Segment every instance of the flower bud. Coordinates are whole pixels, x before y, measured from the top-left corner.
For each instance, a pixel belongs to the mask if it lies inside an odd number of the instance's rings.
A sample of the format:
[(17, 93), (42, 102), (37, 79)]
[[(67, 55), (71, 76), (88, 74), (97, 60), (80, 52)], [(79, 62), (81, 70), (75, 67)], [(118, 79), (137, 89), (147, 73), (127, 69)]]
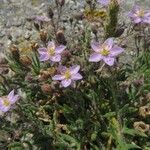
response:
[(53, 11), (52, 10), (50, 6), (48, 9), (48, 16), (52, 19), (54, 15)]
[(144, 117), (150, 116), (150, 107), (148, 106), (143, 106), (139, 108), (139, 113), (142, 117), (146, 118)]
[(20, 60), (20, 61), (22, 64), (23, 65), (26, 67), (30, 66), (32, 63), (31, 59), (27, 56), (25, 55), (21, 55)]
[(66, 39), (65, 38), (64, 34), (62, 30), (61, 30), (57, 32), (56, 37), (57, 40), (59, 44), (61, 44), (66, 45), (67, 43)]
[(56, 4), (56, 5), (60, 5), (61, 7), (65, 4), (65, 0), (55, 0)]
[(41, 87), (42, 92), (46, 94), (50, 94), (52, 92), (52, 88), (51, 88), (50, 84), (43, 84)]
[(135, 129), (141, 132), (145, 132), (149, 131), (150, 127), (150, 125), (143, 123), (145, 122), (139, 121), (141, 122), (134, 122), (134, 125), (133, 125)]
[(33, 51), (37, 51), (38, 47), (39, 49), (38, 43), (34, 42), (31, 42), (31, 47)]
[(40, 39), (44, 42), (46, 42), (48, 37), (48, 35), (46, 31), (42, 30), (41, 32), (40, 30)]
[(14, 59), (16, 59), (16, 61), (18, 61), (20, 57), (19, 49), (18, 49), (16, 45), (11, 45), (10, 47), (10, 51)]

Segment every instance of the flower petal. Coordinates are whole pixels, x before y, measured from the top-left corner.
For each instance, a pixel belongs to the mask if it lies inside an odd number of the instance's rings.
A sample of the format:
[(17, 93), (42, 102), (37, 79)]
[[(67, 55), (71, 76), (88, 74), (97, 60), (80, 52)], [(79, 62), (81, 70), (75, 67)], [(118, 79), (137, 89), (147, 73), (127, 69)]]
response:
[(103, 59), (106, 64), (110, 66), (112, 66), (114, 63), (115, 59), (110, 57), (104, 57)]
[(7, 96), (9, 100), (13, 99), (14, 95), (14, 90), (13, 90), (7, 95), (9, 96)]
[(68, 87), (71, 83), (71, 79), (64, 79), (66, 80), (62, 80), (61, 83), (63, 87)]
[(48, 48), (47, 46), (48, 50), (50, 48), (54, 48), (55, 50), (55, 45), (54, 41), (49, 41), (48, 44)]
[(118, 55), (124, 51), (124, 49), (116, 45), (111, 49), (110, 54), (109, 56), (114, 57)]
[(40, 54), (45, 54), (47, 52), (47, 48), (43, 47), (44, 48), (38, 48), (39, 55)]
[(71, 77), (72, 80), (79, 80), (83, 78), (81, 75), (82, 74), (77, 73), (75, 75), (74, 73)]
[(89, 62), (98, 62), (104, 57), (98, 53), (94, 53), (90, 55)]
[(64, 66), (60, 65), (59, 67), (58, 65), (57, 72), (63, 74), (65, 73), (67, 68), (65, 67), (67, 66)]
[(56, 76), (52, 77), (52, 80), (64, 80), (66, 78), (62, 75), (54, 75)]
[(46, 53), (42, 54), (41, 54), (39, 58), (40, 61), (47, 61), (49, 59), (49, 55)]
[(6, 112), (12, 107), (9, 106), (5, 107), (0, 105), (0, 109), (2, 112)]
[(58, 54), (62, 53), (66, 48), (66, 46), (62, 45), (58, 46), (55, 48), (55, 53)]
[(146, 23), (150, 24), (150, 12), (149, 12), (145, 13), (145, 14), (143, 18), (143, 22)]
[(131, 18), (134, 23), (138, 24), (138, 23), (142, 22), (142, 19), (139, 17), (133, 17)]
[(91, 47), (95, 52), (99, 52), (100, 50), (100, 44), (97, 42), (93, 42), (91, 43)]
[(15, 95), (15, 97), (14, 95), (12, 99), (10, 99), (10, 103), (13, 104), (19, 99), (19, 95)]
[(57, 54), (55, 55), (50, 57), (50, 60), (53, 62), (60, 62), (61, 60), (61, 55)]
[(98, 1), (101, 5), (106, 6), (110, 3), (110, 0), (98, 0)]
[(80, 69), (80, 65), (75, 65), (69, 68), (70, 72), (72, 75), (78, 73), (78, 72)]
[(109, 51), (112, 47), (113, 46), (114, 42), (113, 38), (108, 38), (102, 45), (103, 49), (108, 49)]

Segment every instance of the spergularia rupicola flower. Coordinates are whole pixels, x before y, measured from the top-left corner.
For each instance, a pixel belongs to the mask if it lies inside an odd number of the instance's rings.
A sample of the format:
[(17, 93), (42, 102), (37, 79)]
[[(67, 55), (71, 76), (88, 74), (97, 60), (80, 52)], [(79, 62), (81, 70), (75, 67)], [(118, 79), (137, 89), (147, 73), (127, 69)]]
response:
[(71, 85), (71, 83), (75, 81), (80, 80), (83, 78), (78, 72), (80, 70), (80, 66), (79, 65), (75, 65), (69, 68), (62, 66), (60, 69), (60, 74), (56, 75), (52, 78), (54, 80), (61, 81), (61, 85), (64, 87), (69, 87), (67, 86)]
[(98, 0), (99, 3), (103, 6), (107, 6), (110, 2), (110, 0)]
[(6, 96), (4, 96), (0, 97), (0, 111), (5, 112), (7, 112), (15, 102), (19, 99), (19, 95), (15, 95), (14, 92), (14, 90), (13, 90)]
[(35, 19), (35, 21), (40, 22), (49, 22), (51, 20), (46, 16), (36, 16)]
[(140, 7), (136, 5), (137, 6), (132, 7), (134, 8), (129, 12), (129, 16), (134, 23), (137, 24), (141, 23), (144, 24), (142, 23), (146, 24), (150, 24), (150, 11), (146, 11), (141, 8)]
[(91, 45), (93, 51), (94, 51), (90, 56), (89, 61), (92, 62), (98, 62), (102, 60), (108, 65), (111, 66), (114, 64), (116, 56), (117, 56), (121, 53), (123, 52), (123, 48), (120, 47), (114, 44), (114, 42), (113, 38), (109, 38), (102, 44), (97, 43), (99, 42), (92, 42)]
[(47, 48), (43, 47), (44, 48), (39, 48), (38, 51), (40, 55), (40, 61), (45, 61), (50, 60), (52, 62), (60, 62), (61, 60), (61, 54), (66, 48), (66, 46), (62, 45), (56, 46), (54, 42), (53, 41), (49, 41), (48, 44)]

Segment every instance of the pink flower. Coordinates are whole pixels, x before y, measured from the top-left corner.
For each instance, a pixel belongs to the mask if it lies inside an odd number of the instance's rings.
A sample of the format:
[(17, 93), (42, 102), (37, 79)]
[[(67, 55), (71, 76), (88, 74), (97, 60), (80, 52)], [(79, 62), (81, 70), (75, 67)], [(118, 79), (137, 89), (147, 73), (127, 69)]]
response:
[(13, 90), (7, 95), (9, 96), (6, 96), (0, 97), (0, 110), (3, 112), (7, 112), (15, 102), (19, 99), (19, 95), (15, 95), (14, 92), (14, 90)]
[(35, 19), (35, 21), (40, 22), (49, 22), (51, 20), (46, 16), (36, 16)]
[(91, 46), (94, 52), (90, 55), (89, 61), (92, 62), (98, 62), (102, 60), (108, 65), (111, 66), (113, 65), (115, 61), (115, 57), (124, 51), (123, 50), (121, 47), (120, 47), (116, 45), (114, 45), (114, 43), (113, 38), (109, 38), (102, 44), (97, 43), (99, 42), (95, 42), (91, 43)]
[(38, 51), (40, 55), (40, 61), (45, 61), (49, 60), (53, 62), (60, 62), (61, 60), (61, 53), (65, 50), (66, 46), (62, 45), (56, 47), (54, 42), (53, 41), (49, 41), (48, 44), (47, 48), (43, 47), (44, 48), (39, 48)]
[(150, 24), (150, 11), (145, 11), (138, 6), (136, 6), (138, 5), (134, 6), (132, 10), (129, 12), (129, 16), (131, 19), (135, 24), (143, 23)]
[(60, 69), (59, 67), (60, 73), (59, 75), (56, 75), (51, 79), (61, 81), (61, 85), (64, 87), (69, 87), (67, 86), (71, 85), (72, 82), (78, 80), (82, 79), (82, 76), (77, 72), (80, 70), (80, 66), (79, 65), (75, 65), (69, 68), (64, 67), (66, 66), (62, 66)]
[(106, 6), (109, 5), (110, 1), (111, 0), (98, 0), (98, 1), (102, 6)]

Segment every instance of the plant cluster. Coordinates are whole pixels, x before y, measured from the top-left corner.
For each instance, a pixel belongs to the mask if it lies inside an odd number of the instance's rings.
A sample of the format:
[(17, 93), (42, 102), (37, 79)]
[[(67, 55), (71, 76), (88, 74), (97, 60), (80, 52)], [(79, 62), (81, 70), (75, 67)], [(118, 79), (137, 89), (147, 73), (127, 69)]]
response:
[[(19, 46), (16, 42), (11, 44), (5, 58), (1, 63), (0, 78), (0, 127), (0, 149), (19, 150), (100, 150), (126, 150), (133, 149), (150, 150), (150, 66), (150, 51), (149, 47), (150, 43), (149, 39), (150, 11), (145, 11), (139, 6), (135, 6), (126, 17), (131, 19), (129, 25), (124, 24), (124, 20), (119, 19), (121, 2), (118, 0), (86, 0), (84, 11), (75, 14), (70, 16), (67, 21), (67, 26), (62, 18), (66, 3), (65, 0), (54, 0), (55, 8), (48, 7), (47, 16), (37, 16), (32, 19), (33, 25), (39, 34), (39, 38), (36, 42), (29, 39), (29, 52), (21, 51)], [(132, 56), (128, 53), (133, 52)]]

